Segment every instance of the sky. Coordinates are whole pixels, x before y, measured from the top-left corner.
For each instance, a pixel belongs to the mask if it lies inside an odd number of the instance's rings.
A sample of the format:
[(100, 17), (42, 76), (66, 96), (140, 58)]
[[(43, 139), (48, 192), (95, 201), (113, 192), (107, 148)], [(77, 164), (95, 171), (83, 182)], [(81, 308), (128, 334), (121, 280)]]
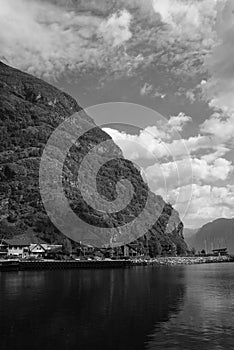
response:
[(234, 149), (234, 59), (234, 0), (0, 0), (0, 60), (15, 67), (44, 79), (74, 96), (82, 106), (88, 108), (97, 104), (119, 102), (139, 105), (139, 108), (130, 108), (125, 121), (134, 126), (140, 126), (141, 130), (112, 124), (116, 122), (116, 116), (110, 113), (107, 120), (100, 113), (92, 116), (98, 124), (106, 123), (105, 129), (122, 149), (124, 155), (141, 166), (152, 191), (159, 194), (172, 203), (181, 215), (186, 227), (196, 228), (219, 217), (230, 218), (234, 216)]

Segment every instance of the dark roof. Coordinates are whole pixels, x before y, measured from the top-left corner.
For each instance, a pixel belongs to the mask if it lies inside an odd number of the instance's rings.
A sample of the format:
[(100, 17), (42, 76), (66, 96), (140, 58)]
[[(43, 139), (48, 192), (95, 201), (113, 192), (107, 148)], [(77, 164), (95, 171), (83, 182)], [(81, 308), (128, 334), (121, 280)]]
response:
[(30, 243), (29, 239), (19, 239), (15, 238), (11, 239), (6, 239), (2, 241), (11, 246), (29, 246), (31, 242)]
[(45, 243), (40, 238), (36, 237), (33, 233), (27, 232), (27, 233), (19, 235), (17, 235), (10, 239), (3, 239), (3, 243), (4, 242), (9, 245), (14, 246), (28, 246), (31, 244), (41, 244)]

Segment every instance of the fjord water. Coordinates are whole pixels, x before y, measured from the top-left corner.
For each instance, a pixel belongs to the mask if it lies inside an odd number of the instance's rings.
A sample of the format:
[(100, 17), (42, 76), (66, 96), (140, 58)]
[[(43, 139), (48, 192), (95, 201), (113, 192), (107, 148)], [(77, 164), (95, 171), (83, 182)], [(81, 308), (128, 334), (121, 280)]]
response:
[(187, 349), (233, 349), (234, 345), (234, 264), (230, 263), (166, 267), (141, 267), (121, 269), (89, 270), (0, 272), (0, 346), (1, 350), (27, 349), (88, 350), (92, 349), (115, 350), (171, 349), (176, 350)]

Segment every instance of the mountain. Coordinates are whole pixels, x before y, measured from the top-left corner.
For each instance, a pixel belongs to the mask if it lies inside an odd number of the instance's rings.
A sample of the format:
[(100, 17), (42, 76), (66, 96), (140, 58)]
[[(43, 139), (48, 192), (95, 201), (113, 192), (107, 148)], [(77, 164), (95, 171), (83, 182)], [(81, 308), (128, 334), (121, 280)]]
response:
[[(168, 251), (175, 248), (179, 253), (183, 253), (188, 249), (183, 237), (183, 225), (178, 214), (170, 204), (165, 203), (161, 197), (150, 192), (147, 185), (143, 182), (139, 170), (129, 161), (124, 159), (121, 151), (106, 133), (96, 126), (94, 122), (72, 97), (47, 83), (30, 75), (8, 66), (0, 62), (0, 210), (0, 237), (9, 238), (20, 234), (33, 235), (47, 242), (70, 244), (70, 240), (61, 233), (51, 222), (43, 206), (39, 189), (39, 167), (42, 154), (49, 137), (60, 124), (75, 112), (80, 112), (77, 120), (78, 126), (83, 133), (76, 144), (71, 147), (65, 161), (62, 172), (64, 191), (71, 207), (78, 216), (93, 227), (112, 228), (121, 238), (122, 226), (140, 214), (148, 198), (150, 204), (148, 216), (155, 215), (155, 222), (153, 226), (144, 236), (137, 240), (140, 245), (149, 247), (150, 255), (154, 256), (163, 250)], [(89, 178), (97, 165), (100, 165), (100, 170), (97, 175), (97, 189), (101, 196), (111, 203), (116, 197), (116, 183), (120, 180), (127, 177), (133, 188), (133, 195), (131, 201), (126, 208), (114, 213), (108, 214), (95, 210), (85, 202), (79, 189), (74, 184), (74, 178), (85, 155), (104, 141), (109, 141), (104, 150), (99, 148), (95, 160), (95, 164), (90, 164), (85, 177)], [(108, 162), (102, 166), (102, 152), (109, 154), (114, 160)], [(77, 225), (76, 231), (84, 235), (87, 231), (87, 226)], [(131, 233), (132, 237), (139, 237), (142, 229), (140, 224), (136, 232)], [(93, 187), (87, 188), (87, 195), (92, 198)], [(127, 191), (123, 183), (122, 187), (123, 193)], [(56, 198), (56, 192), (55, 197), (50, 199), (55, 203)], [(61, 212), (61, 221), (63, 218), (63, 212)], [(158, 218), (158, 212), (162, 213)]]
[(193, 236), (185, 238), (186, 242), (191, 248), (194, 247), (198, 252), (206, 247), (208, 252), (211, 252), (212, 249), (221, 248), (228, 248), (229, 253), (234, 253), (234, 219), (229, 219), (221, 218), (215, 220), (212, 222), (206, 224), (199, 229)]
[(198, 228), (194, 228), (194, 229), (184, 227), (183, 233), (184, 235), (185, 240), (190, 237), (194, 235), (198, 230)]

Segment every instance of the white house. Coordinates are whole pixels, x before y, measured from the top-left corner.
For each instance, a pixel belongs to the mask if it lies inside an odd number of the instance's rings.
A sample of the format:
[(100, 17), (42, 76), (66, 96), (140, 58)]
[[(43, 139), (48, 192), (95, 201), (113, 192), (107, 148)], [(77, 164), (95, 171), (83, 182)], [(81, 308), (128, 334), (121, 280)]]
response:
[(39, 257), (43, 257), (48, 254), (56, 253), (62, 249), (62, 245), (53, 245), (45, 243), (32, 243), (31, 244), (30, 239), (24, 237), (16, 238), (18, 237), (11, 239), (4, 239), (1, 244), (4, 245), (6, 252), (7, 250), (7, 255), (11, 255), (12, 256), (25, 258), (31, 256)]
[(30, 255), (33, 256), (44, 256), (46, 254), (47, 250), (47, 244), (33, 243), (31, 243), (29, 249)]
[(7, 239), (3, 240), (3, 242), (7, 247), (7, 255), (9, 255), (19, 257), (26, 257), (29, 255), (29, 251), (30, 243), (27, 239), (22, 239), (15, 238), (11, 239)]
[(62, 245), (55, 245), (43, 243), (31, 243), (29, 249), (30, 256), (33, 256), (42, 257), (48, 254), (55, 253), (60, 250), (62, 249)]

